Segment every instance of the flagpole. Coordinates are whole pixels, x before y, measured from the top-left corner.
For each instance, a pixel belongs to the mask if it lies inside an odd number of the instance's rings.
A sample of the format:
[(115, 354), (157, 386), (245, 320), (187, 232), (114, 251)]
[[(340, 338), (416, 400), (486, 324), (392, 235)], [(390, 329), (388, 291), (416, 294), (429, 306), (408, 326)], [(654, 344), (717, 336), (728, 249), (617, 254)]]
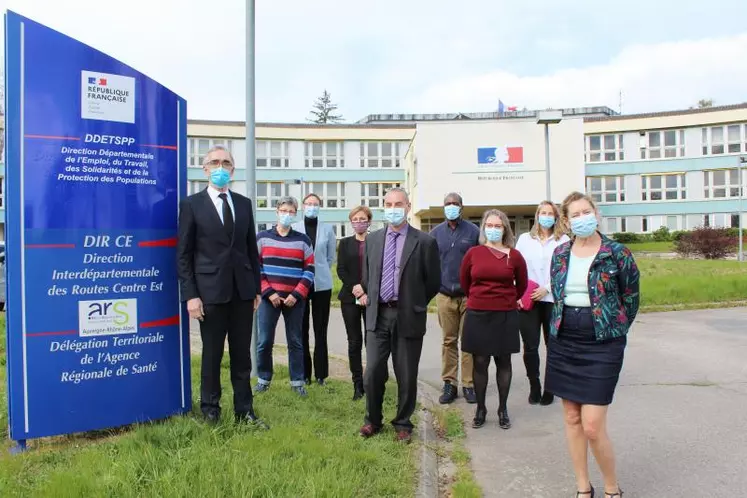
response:
[[(246, 158), (245, 173), (245, 188), (246, 196), (251, 200), (254, 213), (255, 231), (257, 227), (256, 194), (256, 178), (255, 111), (255, 0), (246, 0), (246, 55), (246, 108), (245, 131)], [(256, 377), (257, 369), (257, 317), (255, 313), (252, 323), (252, 330), (250, 350), (252, 371), (252, 375)], [(260, 271), (257, 267), (253, 271)], [(258, 294), (261, 289), (257, 289)]]

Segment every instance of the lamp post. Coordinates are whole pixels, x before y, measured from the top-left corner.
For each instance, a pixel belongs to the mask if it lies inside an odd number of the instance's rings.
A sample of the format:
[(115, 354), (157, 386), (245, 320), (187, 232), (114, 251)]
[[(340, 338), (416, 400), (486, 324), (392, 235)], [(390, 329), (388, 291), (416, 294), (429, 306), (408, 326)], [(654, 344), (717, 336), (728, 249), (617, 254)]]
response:
[(739, 254), (738, 259), (740, 262), (744, 262), (743, 237), (744, 224), (743, 220), (744, 216), (743, 211), (743, 201), (745, 185), (745, 180), (743, 177), (743, 166), (747, 161), (747, 156), (740, 156), (738, 163), (739, 200), (738, 215), (739, 219), (738, 228), (739, 226), (738, 246)]
[(561, 123), (562, 117), (562, 111), (538, 111), (537, 124), (544, 125), (545, 157), (546, 179), (546, 199), (552, 202), (551, 193), (550, 166), (549, 132), (549, 125)]
[[(257, 218), (256, 207), (256, 159), (255, 130), (255, 0), (246, 0), (246, 24), (245, 28), (246, 34), (245, 44), (246, 70), (246, 108), (245, 131), (245, 143), (246, 149), (245, 156), (245, 189), (246, 195), (251, 201), (253, 206), (255, 225), (255, 232), (257, 227), (256, 222)], [(252, 375), (256, 377), (257, 367), (257, 354), (256, 350), (257, 338), (257, 322), (256, 313), (252, 323), (252, 331), (250, 351), (251, 359)], [(259, 271), (255, 267), (254, 271)]]

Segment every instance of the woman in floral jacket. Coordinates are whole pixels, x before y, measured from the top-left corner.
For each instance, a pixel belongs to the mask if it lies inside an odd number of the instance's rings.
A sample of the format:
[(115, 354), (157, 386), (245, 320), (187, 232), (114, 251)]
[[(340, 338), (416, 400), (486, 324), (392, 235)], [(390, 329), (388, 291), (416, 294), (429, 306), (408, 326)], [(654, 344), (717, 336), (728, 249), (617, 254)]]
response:
[(623, 497), (617, 481), (613, 448), (606, 429), (607, 409), (612, 402), (623, 362), (627, 333), (637, 314), (639, 303), (639, 272), (630, 250), (597, 232), (598, 212), (592, 198), (575, 191), (564, 200), (561, 211), (565, 222), (571, 227), (573, 239), (558, 247), (553, 254), (551, 285), (554, 299), (546, 373), (546, 389), (563, 399), (567, 440), (577, 482), (577, 498), (594, 497), (594, 490), (589, 481), (587, 453), (590, 446), (603, 475), (605, 498)]

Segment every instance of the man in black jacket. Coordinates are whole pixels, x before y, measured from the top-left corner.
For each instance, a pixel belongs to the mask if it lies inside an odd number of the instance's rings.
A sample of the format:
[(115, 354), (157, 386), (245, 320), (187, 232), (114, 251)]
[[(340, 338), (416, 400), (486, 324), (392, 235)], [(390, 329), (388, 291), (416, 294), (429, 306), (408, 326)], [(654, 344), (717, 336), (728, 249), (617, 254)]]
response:
[(234, 393), (234, 408), (236, 421), (267, 427), (255, 414), (250, 383), (251, 366), (250, 349), (253, 314), (260, 301), (260, 271), (252, 202), (247, 198), (228, 189), (228, 185), (233, 176), (235, 165), (231, 152), (219, 145), (208, 151), (202, 167), (209, 179), (209, 187), (181, 201), (179, 217), (179, 237), (177, 251), (181, 299), (186, 302), (190, 317), (199, 320), (203, 346), (201, 370), (201, 411), (209, 423), (218, 423), (221, 411), (219, 403), (221, 395), (220, 368), (226, 336), (228, 337), (231, 377)]
[(364, 437), (371, 437), (382, 429), (382, 408), (385, 386), (388, 376), (388, 360), (391, 353), (398, 385), (398, 401), (397, 414), (392, 422), (399, 441), (410, 442), (413, 425), (410, 420), (416, 406), (418, 369), (426, 327), (428, 304), (438, 292), (441, 284), (441, 276), (438, 247), (435, 239), (409, 225), (407, 221), (410, 205), (407, 193), (401, 187), (388, 190), (384, 200), (385, 216), (388, 227), (371, 234), (367, 237), (365, 260), (363, 268), (363, 287), (365, 294), (359, 299), (366, 307), (367, 363), (364, 381), (366, 400), (366, 421), (359, 433)]

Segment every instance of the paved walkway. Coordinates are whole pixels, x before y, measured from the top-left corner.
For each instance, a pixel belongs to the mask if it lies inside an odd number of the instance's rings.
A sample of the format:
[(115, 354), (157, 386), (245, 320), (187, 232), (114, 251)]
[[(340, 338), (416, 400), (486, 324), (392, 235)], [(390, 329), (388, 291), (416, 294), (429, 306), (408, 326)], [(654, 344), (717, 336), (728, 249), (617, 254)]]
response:
[[(747, 486), (747, 366), (747, 308), (640, 315), (629, 338), (625, 364), (614, 403), (610, 410), (610, 431), (616, 447), (620, 482), (628, 497), (672, 497), (739, 496)], [(467, 447), (473, 456), (472, 467), (486, 496), (552, 498), (573, 496), (575, 482), (566, 452), (561, 405), (557, 402), (549, 407), (530, 406), (526, 401), (528, 387), (521, 355), (514, 355), (514, 384), (508, 401), (513, 428), (505, 432), (497, 426), (497, 391), (493, 379), (489, 388), (489, 416), (487, 425), (479, 430), (467, 429)], [(435, 316), (430, 316), (420, 367), (421, 379), (439, 388), (441, 335)], [(328, 341), (331, 353), (346, 355), (347, 342), (339, 309), (332, 308)], [(465, 404), (460, 397), (455, 406), (463, 407), (468, 428), (474, 412), (474, 406)], [(601, 478), (595, 469), (592, 474), (596, 487), (601, 488)], [(285, 334), (280, 325), (277, 339), (281, 342)]]

